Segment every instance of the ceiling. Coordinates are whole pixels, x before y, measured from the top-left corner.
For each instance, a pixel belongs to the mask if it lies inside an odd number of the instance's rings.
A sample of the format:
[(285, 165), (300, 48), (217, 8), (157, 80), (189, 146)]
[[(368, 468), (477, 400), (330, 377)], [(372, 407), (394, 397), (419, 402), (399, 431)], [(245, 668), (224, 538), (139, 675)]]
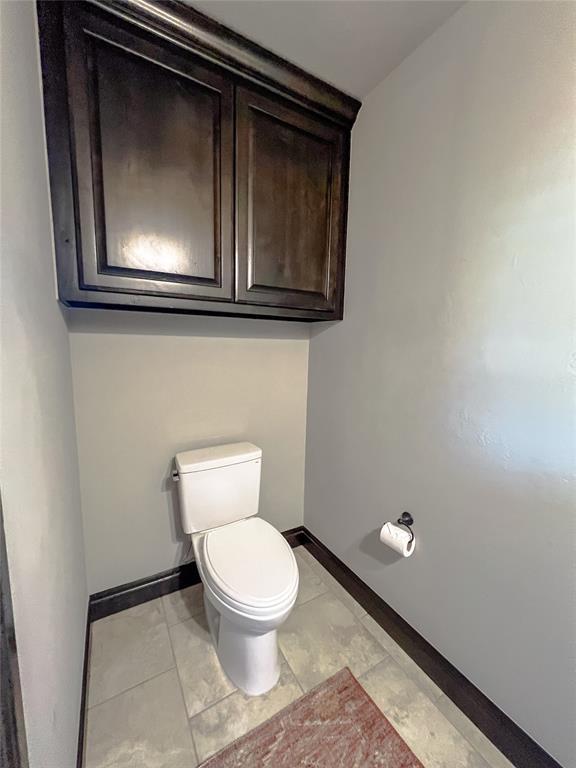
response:
[(427, 37), (465, 3), (454, 0), (199, 0), (186, 0), (193, 6), (285, 58), (350, 94), (362, 98), (382, 80)]

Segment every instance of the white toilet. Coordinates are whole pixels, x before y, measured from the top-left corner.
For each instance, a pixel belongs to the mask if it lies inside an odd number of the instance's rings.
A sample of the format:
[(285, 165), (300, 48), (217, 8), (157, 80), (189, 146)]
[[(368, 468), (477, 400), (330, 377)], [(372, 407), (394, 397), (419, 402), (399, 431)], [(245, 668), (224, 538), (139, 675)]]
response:
[(293, 608), (298, 593), (298, 569), (292, 550), (282, 535), (270, 524), (256, 516), (258, 511), (262, 450), (249, 443), (234, 443), (177, 453), (175, 477), (178, 481), (181, 517), (184, 532), (191, 534), (197, 565), (204, 588), (204, 600), (207, 619), (222, 667), (233, 683), (249, 695), (260, 695), (274, 687), (279, 677), (277, 630)]

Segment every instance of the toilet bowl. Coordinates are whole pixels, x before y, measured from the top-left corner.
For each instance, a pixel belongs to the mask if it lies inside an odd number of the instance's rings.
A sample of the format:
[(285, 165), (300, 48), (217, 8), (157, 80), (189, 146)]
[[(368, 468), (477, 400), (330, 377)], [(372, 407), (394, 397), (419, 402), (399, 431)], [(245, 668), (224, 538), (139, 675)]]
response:
[(277, 683), (280, 672), (277, 647), (277, 630), (293, 608), (298, 593), (298, 569), (292, 550), (279, 532), (270, 524), (260, 518), (251, 518), (192, 536), (200, 576), (204, 586), (204, 603), (208, 622), (219, 660), (226, 674), (235, 685), (249, 695), (260, 695), (270, 690)]
[(298, 593), (298, 568), (293, 552), (283, 536), (269, 523), (257, 517), (262, 451), (251, 443), (236, 443), (188, 451), (177, 455), (174, 479), (178, 481), (183, 530), (191, 535), (197, 565), (204, 588), (204, 601), (207, 620), (221, 666), (232, 682), (248, 695), (259, 695), (267, 692), (277, 683), (280, 673), (277, 644), (277, 630), (292, 610)]

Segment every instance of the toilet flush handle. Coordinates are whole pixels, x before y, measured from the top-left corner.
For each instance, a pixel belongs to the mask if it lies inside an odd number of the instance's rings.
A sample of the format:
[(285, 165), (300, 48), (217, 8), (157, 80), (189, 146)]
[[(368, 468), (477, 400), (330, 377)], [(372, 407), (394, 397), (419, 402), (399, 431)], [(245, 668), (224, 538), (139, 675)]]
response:
[(172, 480), (175, 482), (179, 482), (180, 480), (180, 479), (178, 471), (176, 469), (172, 471)]

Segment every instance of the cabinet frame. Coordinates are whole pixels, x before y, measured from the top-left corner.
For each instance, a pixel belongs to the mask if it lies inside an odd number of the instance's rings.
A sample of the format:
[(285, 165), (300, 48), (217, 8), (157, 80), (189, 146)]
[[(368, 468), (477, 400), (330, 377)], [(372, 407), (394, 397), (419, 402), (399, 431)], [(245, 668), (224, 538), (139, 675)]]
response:
[[(162, 295), (130, 291), (88, 289), (85, 282), (79, 282), (81, 251), (74, 157), (74, 134), (68, 95), (68, 74), (63, 47), (65, 14), (69, 3), (37, 0), (50, 181), (59, 300), (65, 305), (75, 307), (109, 308), (302, 320), (333, 320), (342, 318), (344, 279), (344, 246), (337, 264), (339, 278), (333, 308), (326, 310), (312, 308), (243, 303), (235, 297), (225, 298), (213, 296), (186, 298), (168, 293)], [(126, 25), (154, 45), (171, 44), (168, 55), (187, 57), (190, 53), (191, 66), (206, 67), (237, 87), (257, 88), (301, 110), (344, 129), (342, 149), (342, 213), (338, 225), (339, 239), (345, 244), (349, 151), (349, 133), (360, 103), (189, 7), (173, 0), (161, 4), (142, 0), (88, 0), (82, 5), (103, 22), (113, 24), (114, 17), (120, 17), (119, 27)], [(234, 260), (230, 257), (231, 279), (236, 280)], [(235, 214), (225, 217), (233, 227)]]

